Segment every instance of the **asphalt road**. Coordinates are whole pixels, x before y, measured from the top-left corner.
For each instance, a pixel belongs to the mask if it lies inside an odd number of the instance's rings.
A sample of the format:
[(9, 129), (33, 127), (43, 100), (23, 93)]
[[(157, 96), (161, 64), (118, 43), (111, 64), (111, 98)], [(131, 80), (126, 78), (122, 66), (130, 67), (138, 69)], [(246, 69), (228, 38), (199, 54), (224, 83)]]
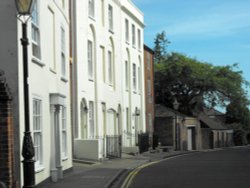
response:
[(132, 182), (128, 188), (250, 188), (250, 147), (246, 147), (244, 148), (237, 148), (208, 152), (204, 152), (194, 153), (189, 155), (181, 156), (165, 160), (155, 164), (145, 167), (133, 174), (133, 171), (131, 177), (133, 177)]

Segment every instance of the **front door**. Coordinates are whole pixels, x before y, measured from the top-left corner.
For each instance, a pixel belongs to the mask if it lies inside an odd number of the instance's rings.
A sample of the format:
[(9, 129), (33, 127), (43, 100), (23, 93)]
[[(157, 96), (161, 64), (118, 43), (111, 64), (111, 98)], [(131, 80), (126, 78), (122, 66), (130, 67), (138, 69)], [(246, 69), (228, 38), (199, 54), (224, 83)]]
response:
[(195, 131), (195, 127), (188, 127), (187, 134), (187, 142), (188, 150), (195, 150), (196, 148), (196, 144)]
[(193, 129), (189, 128), (187, 130), (187, 148), (188, 150), (192, 150), (193, 149), (192, 146), (193, 145), (192, 140), (192, 130)]

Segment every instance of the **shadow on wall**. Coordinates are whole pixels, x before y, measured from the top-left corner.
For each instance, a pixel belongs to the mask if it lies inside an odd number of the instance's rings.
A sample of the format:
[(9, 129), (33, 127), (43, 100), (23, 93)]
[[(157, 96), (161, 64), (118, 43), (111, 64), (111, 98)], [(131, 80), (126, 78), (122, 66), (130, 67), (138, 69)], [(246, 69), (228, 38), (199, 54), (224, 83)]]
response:
[(0, 182), (0, 188), (7, 188), (7, 186), (2, 182)]
[(246, 137), (248, 145), (249, 143), (250, 145), (250, 133), (248, 133)]
[(234, 144), (237, 146), (246, 145), (246, 144), (250, 144), (250, 135), (249, 131), (248, 133), (242, 130), (235, 130), (233, 136), (234, 140)]
[(187, 141), (182, 141), (182, 146), (183, 150), (187, 150)]

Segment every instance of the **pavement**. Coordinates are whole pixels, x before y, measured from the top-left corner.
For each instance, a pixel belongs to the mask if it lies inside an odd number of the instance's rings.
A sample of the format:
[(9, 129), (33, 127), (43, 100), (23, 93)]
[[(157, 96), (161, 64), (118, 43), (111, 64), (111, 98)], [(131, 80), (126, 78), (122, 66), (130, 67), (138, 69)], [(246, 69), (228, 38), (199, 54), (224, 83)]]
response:
[(165, 152), (153, 150), (154, 151), (146, 152), (141, 154), (135, 155), (122, 154), (122, 158), (105, 160), (101, 162), (91, 162), (91, 163), (84, 161), (75, 161), (73, 164), (73, 170), (65, 174), (64, 173), (64, 178), (55, 183), (51, 182), (48, 182), (38, 187), (41, 188), (109, 188), (118, 187), (129, 172), (138, 167), (144, 164), (151, 162), (156, 161), (173, 156), (185, 154), (191, 152), (185, 151), (169, 151)]

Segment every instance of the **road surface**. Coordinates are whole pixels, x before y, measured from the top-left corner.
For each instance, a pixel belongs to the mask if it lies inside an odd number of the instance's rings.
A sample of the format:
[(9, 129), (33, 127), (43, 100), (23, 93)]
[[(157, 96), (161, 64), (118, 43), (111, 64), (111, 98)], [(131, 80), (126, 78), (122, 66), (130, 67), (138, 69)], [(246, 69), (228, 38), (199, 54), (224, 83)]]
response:
[(155, 164), (145, 167), (130, 174), (130, 178), (131, 182), (124, 187), (135, 188), (250, 188), (250, 147), (239, 147), (241, 148), (222, 149), (224, 150), (201, 152), (167, 159)]

